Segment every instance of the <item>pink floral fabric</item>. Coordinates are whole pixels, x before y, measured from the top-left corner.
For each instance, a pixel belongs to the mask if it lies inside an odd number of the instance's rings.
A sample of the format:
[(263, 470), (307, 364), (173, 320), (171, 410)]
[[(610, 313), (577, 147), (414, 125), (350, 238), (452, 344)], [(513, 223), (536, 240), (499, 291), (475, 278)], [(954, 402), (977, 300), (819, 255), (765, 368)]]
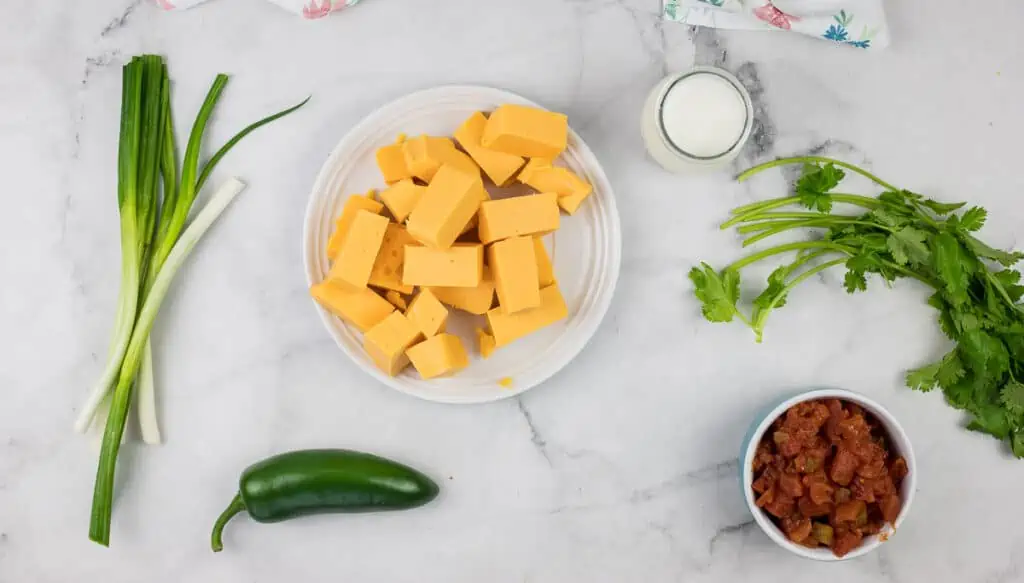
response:
[[(318, 19), (326, 16), (333, 12), (339, 11), (356, 4), (361, 0), (269, 0), (272, 2), (306, 19)], [(176, 10), (185, 9), (202, 3), (208, 0), (155, 0), (158, 6), (166, 10)]]

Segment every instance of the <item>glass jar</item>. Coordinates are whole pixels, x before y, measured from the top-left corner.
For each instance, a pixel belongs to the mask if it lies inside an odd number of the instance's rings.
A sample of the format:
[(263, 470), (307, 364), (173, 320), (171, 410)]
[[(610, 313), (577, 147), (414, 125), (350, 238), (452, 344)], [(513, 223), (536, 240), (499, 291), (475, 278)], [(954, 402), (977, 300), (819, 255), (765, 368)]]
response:
[(750, 136), (753, 124), (753, 106), (749, 93), (734, 75), (720, 68), (700, 66), (685, 72), (667, 76), (652, 89), (645, 103), (641, 121), (642, 136), (648, 153), (665, 169), (678, 173), (721, 169), (734, 160)]

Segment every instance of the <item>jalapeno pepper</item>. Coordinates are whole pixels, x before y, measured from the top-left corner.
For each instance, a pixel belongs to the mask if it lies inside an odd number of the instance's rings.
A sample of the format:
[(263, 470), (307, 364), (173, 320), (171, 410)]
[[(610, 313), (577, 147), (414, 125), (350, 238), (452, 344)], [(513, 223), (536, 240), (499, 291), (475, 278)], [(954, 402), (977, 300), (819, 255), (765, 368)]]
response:
[(439, 487), (430, 478), (407, 466), (370, 454), (352, 451), (323, 449), (295, 451), (274, 456), (250, 466), (241, 475), (238, 492), (228, 507), (217, 519), (211, 537), (211, 547), (216, 552), (222, 550), (222, 530), (231, 517), (245, 510), (253, 520), (263, 523), (276, 522), (304, 515), (323, 513), (351, 513), (409, 509), (428, 503), (438, 495)]

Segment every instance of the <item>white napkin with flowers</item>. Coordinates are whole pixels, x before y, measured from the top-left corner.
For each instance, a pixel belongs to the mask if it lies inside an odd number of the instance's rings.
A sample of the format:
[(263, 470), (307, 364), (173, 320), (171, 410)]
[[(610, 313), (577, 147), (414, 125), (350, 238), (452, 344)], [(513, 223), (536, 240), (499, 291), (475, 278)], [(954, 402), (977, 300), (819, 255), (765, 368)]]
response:
[[(357, 4), (360, 0), (269, 0), (272, 2), (307, 19), (316, 19), (326, 16), (332, 12), (341, 10)], [(207, 0), (156, 0), (157, 4), (167, 10), (185, 9), (202, 3)]]
[(885, 48), (889, 43), (889, 33), (881, 0), (663, 0), (663, 15), (665, 19), (693, 25), (727, 29), (762, 30), (783, 30), (795, 32), (857, 48), (873, 50)]

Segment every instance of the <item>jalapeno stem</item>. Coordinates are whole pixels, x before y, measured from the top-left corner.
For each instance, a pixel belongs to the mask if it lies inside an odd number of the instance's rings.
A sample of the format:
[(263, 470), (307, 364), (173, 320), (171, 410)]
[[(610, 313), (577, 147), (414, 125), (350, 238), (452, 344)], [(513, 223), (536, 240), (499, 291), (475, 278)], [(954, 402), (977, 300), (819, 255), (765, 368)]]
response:
[(223, 530), (228, 521), (236, 515), (247, 509), (239, 493), (236, 495), (228, 506), (217, 519), (213, 528), (211, 539), (211, 547), (214, 552), (219, 552), (223, 549), (222, 536)]

